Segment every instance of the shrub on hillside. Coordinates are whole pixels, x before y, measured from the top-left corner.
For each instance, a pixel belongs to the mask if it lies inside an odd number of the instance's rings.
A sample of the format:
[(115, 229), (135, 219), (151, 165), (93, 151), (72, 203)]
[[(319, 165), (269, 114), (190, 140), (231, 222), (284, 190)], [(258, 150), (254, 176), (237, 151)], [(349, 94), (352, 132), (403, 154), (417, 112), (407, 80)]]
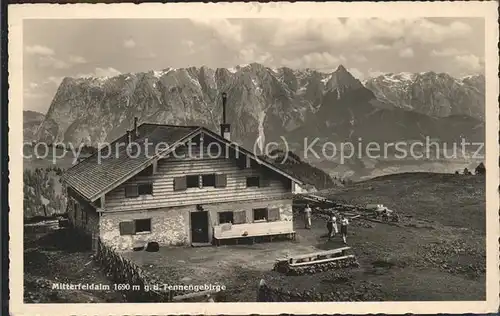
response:
[(23, 175), (23, 188), (24, 218), (30, 218), (38, 216), (50, 216), (55, 213), (61, 213), (65, 211), (66, 205), (66, 198), (64, 195), (65, 190), (64, 190), (59, 182), (59, 178), (58, 173), (63, 173), (59, 168), (49, 167), (45, 169), (37, 168), (33, 170), (25, 169)]
[(476, 168), (475, 170), (475, 174), (478, 175), (485, 175), (486, 169), (485, 171), (485, 167), (482, 161)]

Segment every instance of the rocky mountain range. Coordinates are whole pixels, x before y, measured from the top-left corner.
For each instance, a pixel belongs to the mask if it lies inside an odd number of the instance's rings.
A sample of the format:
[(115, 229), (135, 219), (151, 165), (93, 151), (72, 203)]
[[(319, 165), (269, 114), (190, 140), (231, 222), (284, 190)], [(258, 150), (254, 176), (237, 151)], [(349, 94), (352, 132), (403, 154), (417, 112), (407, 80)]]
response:
[(255, 139), (259, 135), (272, 138), (277, 135), (286, 135), (293, 132), (327, 128), (333, 133), (321, 132), (322, 136), (328, 136), (341, 140), (350, 135), (386, 139), (384, 137), (404, 139), (422, 134), (440, 138), (442, 132), (455, 131), (454, 125), (459, 124), (461, 134), (463, 125), (467, 123), (474, 127), (482, 122), (484, 117), (484, 76), (456, 79), (446, 74), (438, 74), (431, 72), (419, 74), (390, 74), (370, 79), (363, 84), (355, 78), (342, 66), (330, 74), (309, 70), (294, 70), (287, 68), (271, 69), (259, 64), (250, 64), (232, 69), (186, 68), (120, 75), (112, 78), (64, 78), (36, 135), (38, 141), (90, 142), (111, 141), (130, 127), (134, 116), (138, 116), (140, 121), (173, 124), (199, 124), (217, 130), (221, 117), (220, 93), (224, 91), (228, 93), (228, 119), (233, 127), (233, 138), (244, 142)]
[(388, 74), (369, 79), (365, 83), (365, 87), (372, 91), (377, 99), (381, 101), (392, 105), (399, 108), (406, 109), (431, 116), (444, 117), (455, 115), (465, 115), (484, 120), (485, 106), (484, 107), (485, 76), (469, 76), (458, 79), (454, 78), (447, 74), (441, 73), (428, 72), (418, 74), (410, 73)]
[(275, 69), (254, 63), (233, 68), (212, 69), (205, 67), (196, 67), (123, 74), (109, 78), (64, 78), (59, 87), (47, 112), (34, 137), (38, 141), (51, 142), (68, 142), (93, 144), (112, 141), (131, 127), (135, 116), (142, 122), (189, 125), (202, 125), (217, 131), (221, 120), (221, 93), (226, 92), (228, 96), (227, 119), (232, 125), (232, 139), (251, 148), (258, 137), (266, 143), (284, 136), (288, 145), (300, 152), (300, 146), (306, 136), (310, 139), (319, 138), (322, 142), (342, 142), (356, 140), (391, 142), (405, 140), (422, 140), (427, 137), (444, 142), (458, 140), (461, 136), (471, 140), (484, 140), (485, 84), (484, 76), (480, 75), (457, 79), (447, 74), (430, 72), (412, 74), (408, 73), (388, 74), (369, 79), (362, 83), (341, 65), (331, 74), (308, 69), (298, 70), (284, 67)]

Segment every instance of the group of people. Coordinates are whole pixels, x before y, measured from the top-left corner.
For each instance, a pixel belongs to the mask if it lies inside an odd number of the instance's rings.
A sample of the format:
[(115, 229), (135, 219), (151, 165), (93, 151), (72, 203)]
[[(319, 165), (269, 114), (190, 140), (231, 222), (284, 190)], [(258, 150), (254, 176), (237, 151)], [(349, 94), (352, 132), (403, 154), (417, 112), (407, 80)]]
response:
[[(332, 213), (328, 218), (327, 223), (328, 237), (328, 241), (335, 237), (338, 233), (337, 217)], [(347, 227), (349, 224), (348, 218), (340, 214), (339, 218), (340, 224), (340, 232), (342, 236), (343, 241), (346, 245), (347, 241)], [(310, 230), (312, 219), (312, 210), (308, 204), (304, 209), (305, 221), (305, 228)]]

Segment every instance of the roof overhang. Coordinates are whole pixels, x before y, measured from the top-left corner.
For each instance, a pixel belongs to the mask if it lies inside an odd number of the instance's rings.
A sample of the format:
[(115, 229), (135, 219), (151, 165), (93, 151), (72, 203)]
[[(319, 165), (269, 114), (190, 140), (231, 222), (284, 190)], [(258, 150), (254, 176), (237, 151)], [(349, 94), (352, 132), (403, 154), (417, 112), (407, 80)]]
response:
[(259, 158), (253, 153), (247, 150), (235, 143), (231, 142), (214, 132), (204, 127), (199, 127), (180, 139), (170, 146), (136, 167), (135, 169), (124, 176), (114, 180), (104, 189), (100, 192), (89, 197), (86, 197), (71, 186), (70, 187), (90, 202), (94, 202), (104, 195), (116, 188), (154, 163), (163, 158), (172, 152), (177, 148), (198, 135), (204, 133), (217, 140), (225, 144), (229, 148), (231, 148), (237, 152), (242, 154), (257, 162), (257, 163), (266, 167), (300, 185), (304, 184), (303, 182), (272, 164)]

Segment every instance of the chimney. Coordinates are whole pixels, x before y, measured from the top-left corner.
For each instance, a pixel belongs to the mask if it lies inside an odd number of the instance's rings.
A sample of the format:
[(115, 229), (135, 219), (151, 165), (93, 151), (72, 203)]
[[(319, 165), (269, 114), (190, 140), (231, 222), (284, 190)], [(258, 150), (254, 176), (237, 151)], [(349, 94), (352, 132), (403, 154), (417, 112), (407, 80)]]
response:
[(136, 139), (139, 135), (138, 134), (138, 117), (134, 117), (134, 136)]
[(227, 95), (224, 91), (222, 94), (222, 116), (223, 114), (222, 120), (222, 124), (220, 124), (221, 130), (221, 136), (227, 140), (230, 141), (230, 124), (227, 124), (226, 117), (226, 109)]
[(132, 138), (131, 131), (127, 130), (126, 133), (127, 131), (127, 145), (131, 144), (132, 142)]

